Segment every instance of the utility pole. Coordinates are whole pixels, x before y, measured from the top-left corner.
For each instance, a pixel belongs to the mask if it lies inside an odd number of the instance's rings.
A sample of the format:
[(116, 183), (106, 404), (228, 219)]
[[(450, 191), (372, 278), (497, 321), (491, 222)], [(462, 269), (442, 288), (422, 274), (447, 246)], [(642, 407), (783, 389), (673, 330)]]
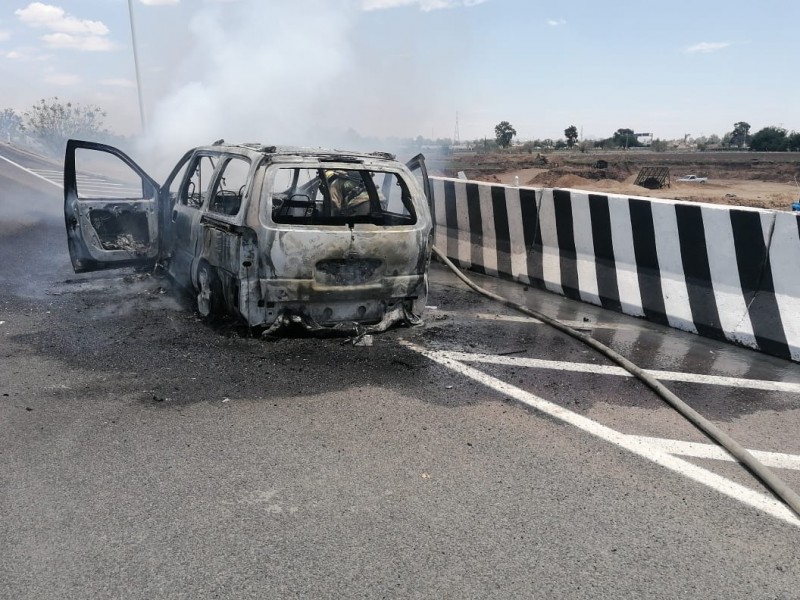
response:
[(133, 0), (128, 0), (129, 16), (134, 61), (136, 80), (139, 109), (142, 132), (145, 132), (146, 128), (146, 121), (142, 95), (142, 89), (139, 64), (135, 30), (132, 3)]

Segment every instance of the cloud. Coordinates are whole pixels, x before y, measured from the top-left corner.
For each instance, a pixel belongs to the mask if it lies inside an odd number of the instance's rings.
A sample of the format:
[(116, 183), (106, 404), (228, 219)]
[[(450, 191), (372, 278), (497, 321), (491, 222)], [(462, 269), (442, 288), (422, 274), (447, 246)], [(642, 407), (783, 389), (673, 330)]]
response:
[(32, 2), (27, 7), (14, 11), (21, 22), (32, 27), (48, 29), (53, 32), (40, 37), (49, 48), (66, 49), (74, 49), (82, 51), (109, 51), (116, 48), (105, 36), (109, 33), (109, 29), (103, 22), (86, 19), (80, 19), (68, 14), (60, 7), (39, 2)]
[(138, 0), (141, 4), (149, 6), (172, 5), (178, 4), (181, 0)]
[(568, 22), (565, 19), (561, 18), (559, 19), (547, 19), (546, 21), (547, 25), (554, 27), (564, 25)]
[(400, 7), (417, 5), (421, 10), (426, 12), (434, 10), (452, 8), (464, 6), (468, 7), (478, 5), (488, 1), (489, 0), (362, 0), (362, 9), (368, 11), (379, 10), (396, 8)]
[(51, 84), (63, 86), (70, 86), (79, 84), (82, 81), (80, 76), (72, 74), (53, 74), (45, 77), (45, 82)]
[(101, 85), (114, 87), (135, 88), (137, 84), (133, 81), (128, 79), (122, 78), (112, 78), (108, 79), (104, 79), (99, 82)]
[(49, 48), (74, 49), (82, 51), (108, 51), (112, 50), (116, 47), (106, 38), (98, 36), (76, 36), (65, 33), (46, 34), (41, 38)]
[(709, 53), (721, 50), (732, 45), (728, 42), (703, 42), (686, 48), (685, 53)]
[(41, 54), (30, 48), (24, 48), (20, 47), (5, 53), (1, 55), (8, 59), (23, 61), (46, 61), (53, 57), (49, 54)]
[(79, 19), (67, 14), (62, 8), (38, 2), (33, 2), (23, 9), (19, 9), (14, 12), (22, 22), (33, 27), (42, 27), (57, 32), (75, 35), (86, 35), (103, 36), (109, 33), (108, 27), (100, 21), (94, 21), (86, 19)]

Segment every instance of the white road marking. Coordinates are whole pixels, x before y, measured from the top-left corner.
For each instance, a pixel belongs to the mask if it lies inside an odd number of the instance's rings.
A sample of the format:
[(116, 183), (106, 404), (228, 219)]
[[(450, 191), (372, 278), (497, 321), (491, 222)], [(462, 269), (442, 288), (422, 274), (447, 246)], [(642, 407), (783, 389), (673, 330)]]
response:
[[(722, 447), (711, 444), (640, 436), (628, 436), (634, 438), (652, 447), (657, 448), (672, 455), (689, 456), (689, 457), (737, 462), (735, 458), (726, 452)], [(762, 451), (747, 449), (753, 456), (768, 467), (785, 469), (800, 470), (800, 455), (795, 455), (782, 453)]]
[[(621, 367), (588, 363), (581, 363), (527, 358), (446, 351), (441, 353), (454, 361), (472, 362), (528, 368), (535, 368), (618, 376), (633, 377), (630, 373)], [(704, 384), (749, 389), (793, 393), (800, 393), (800, 383), (773, 381), (677, 372), (654, 370), (644, 370), (657, 379), (665, 381), (674, 381)]]
[(127, 184), (123, 183), (115, 182), (94, 177), (77, 177), (76, 179), (79, 183), (83, 182), (87, 185), (104, 186), (127, 187), (135, 187), (133, 183)]
[(500, 380), (453, 359), (450, 353), (427, 350), (409, 342), (400, 342), (405, 346), (454, 371), (545, 414), (574, 426), (583, 431), (618, 446), (697, 482), (705, 485), (721, 493), (794, 526), (800, 527), (800, 521), (789, 508), (774, 498), (760, 493), (682, 459), (673, 456), (654, 445), (650, 445), (646, 438), (624, 434)]
[[(120, 199), (141, 197), (141, 188), (132, 183), (115, 182), (95, 176), (78, 174), (75, 179), (78, 184), (80, 198), (85, 198), (89, 195), (99, 197)], [(4, 159), (35, 176), (63, 189), (61, 181), (63, 171), (44, 169), (28, 169), (11, 161)]]
[(0, 155), (0, 159), (40, 179), (58, 187), (59, 189), (63, 189), (62, 184), (58, 183), (31, 170), (5, 157), (1, 156)]

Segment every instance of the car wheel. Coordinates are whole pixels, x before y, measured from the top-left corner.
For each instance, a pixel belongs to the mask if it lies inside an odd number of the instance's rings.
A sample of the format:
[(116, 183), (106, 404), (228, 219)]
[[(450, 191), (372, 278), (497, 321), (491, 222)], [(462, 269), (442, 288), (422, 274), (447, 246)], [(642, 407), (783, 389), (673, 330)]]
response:
[(218, 278), (213, 268), (205, 262), (198, 267), (198, 285), (197, 304), (198, 312), (205, 318), (212, 318), (220, 316), (223, 312), (223, 304), (222, 289)]

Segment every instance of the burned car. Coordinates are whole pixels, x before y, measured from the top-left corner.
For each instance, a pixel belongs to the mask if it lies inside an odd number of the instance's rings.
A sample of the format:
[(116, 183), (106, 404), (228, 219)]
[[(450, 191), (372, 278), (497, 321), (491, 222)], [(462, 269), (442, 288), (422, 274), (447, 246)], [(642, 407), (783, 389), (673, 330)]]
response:
[(429, 184), (423, 156), (414, 157), (406, 166), (387, 153), (354, 153), (219, 142), (187, 151), (161, 186), (118, 148), (92, 142), (71, 140), (67, 144), (64, 171), (65, 218), (71, 262), (76, 273), (131, 266), (164, 268), (175, 281), (196, 294), (198, 311), (206, 317), (226, 313), (239, 316), (250, 326), (274, 329), (291, 321), (312, 329), (358, 326), (380, 331), (400, 321), (417, 324), (424, 308), (428, 290), (427, 273), (433, 240)]

